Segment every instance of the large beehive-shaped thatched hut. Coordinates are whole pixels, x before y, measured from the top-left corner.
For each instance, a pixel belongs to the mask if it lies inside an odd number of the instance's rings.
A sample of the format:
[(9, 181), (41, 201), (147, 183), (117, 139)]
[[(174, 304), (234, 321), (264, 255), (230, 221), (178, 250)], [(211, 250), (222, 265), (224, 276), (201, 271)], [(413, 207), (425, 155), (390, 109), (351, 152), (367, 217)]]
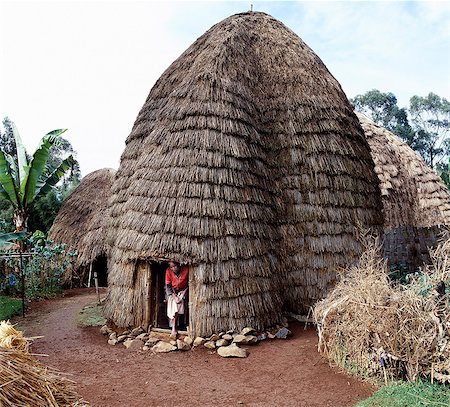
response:
[(450, 225), (450, 193), (437, 174), (405, 143), (396, 136), (384, 128), (374, 123), (361, 113), (357, 114), (371, 148), (376, 172), (380, 181), (384, 215), (384, 254), (393, 265), (404, 264), (414, 268), (429, 261), (428, 247), (435, 246), (440, 225)]
[(65, 283), (77, 286), (87, 285), (89, 272), (97, 272), (100, 286), (107, 285), (107, 260), (106, 256), (107, 250), (106, 232), (107, 216), (107, 204), (115, 174), (115, 169), (100, 169), (85, 176), (77, 187), (63, 204), (49, 232), (49, 238), (56, 243), (63, 243), (78, 253), (74, 266), (64, 277)]
[(382, 223), (380, 194), (370, 151), (359, 123), (339, 84), (312, 50), (295, 34), (274, 18), (264, 13), (245, 13), (232, 16), (215, 25), (186, 50), (164, 73), (151, 90), (128, 138), (112, 193), (111, 203), (109, 292), (105, 308), (106, 316), (118, 326), (157, 324), (163, 308), (160, 297), (163, 261), (171, 259), (190, 265), (190, 327), (195, 336), (248, 325), (259, 328), (278, 322), (283, 305), (299, 313), (324, 294), (336, 279), (335, 268), (351, 262), (361, 251), (354, 232), (356, 223), (370, 226)]

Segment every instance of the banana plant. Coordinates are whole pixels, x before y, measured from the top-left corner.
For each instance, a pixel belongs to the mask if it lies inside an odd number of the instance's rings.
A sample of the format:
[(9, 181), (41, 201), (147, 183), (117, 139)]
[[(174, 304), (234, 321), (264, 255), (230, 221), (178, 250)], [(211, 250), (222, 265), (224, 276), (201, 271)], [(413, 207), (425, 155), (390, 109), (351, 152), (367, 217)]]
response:
[(28, 159), (26, 151), (21, 140), (20, 136), (14, 123), (12, 123), (14, 137), (16, 142), (17, 154), (16, 159), (0, 149), (0, 195), (11, 203), (14, 209), (14, 222), (16, 232), (27, 231), (27, 225), (30, 208), (35, 201), (50, 191), (76, 162), (72, 155), (63, 160), (58, 166), (54, 168), (48, 165), (50, 148), (55, 144), (59, 136), (64, 133), (67, 129), (62, 129), (54, 130), (48, 133), (42, 138), (38, 147), (31, 158), (32, 159)]

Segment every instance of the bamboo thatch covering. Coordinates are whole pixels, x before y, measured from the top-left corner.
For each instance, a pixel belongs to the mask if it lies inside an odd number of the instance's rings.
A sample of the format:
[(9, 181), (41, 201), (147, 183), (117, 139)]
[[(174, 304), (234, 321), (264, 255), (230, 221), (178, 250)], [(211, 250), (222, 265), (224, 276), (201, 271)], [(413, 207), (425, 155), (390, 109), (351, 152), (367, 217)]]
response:
[(77, 187), (67, 199), (61, 208), (49, 232), (49, 238), (55, 242), (67, 244), (71, 250), (77, 251), (78, 255), (75, 267), (80, 268), (87, 266), (94, 261), (97, 257), (106, 255), (107, 245), (106, 238), (107, 204), (115, 174), (115, 170), (111, 169), (100, 169), (85, 176)]
[(372, 156), (375, 163), (375, 170), (380, 181), (384, 215), (384, 255), (389, 258), (391, 263), (408, 263), (414, 267), (430, 260), (429, 256), (428, 247), (436, 245), (436, 236), (439, 232), (439, 225), (450, 225), (450, 193), (437, 174), (405, 143), (392, 133), (371, 121), (363, 114), (357, 113), (360, 122), (372, 151)]
[(232, 16), (215, 25), (186, 50), (164, 73), (152, 89), (128, 137), (112, 192), (108, 242), (111, 247), (109, 262), (109, 292), (105, 308), (106, 316), (121, 326), (142, 324), (144, 280), (137, 260), (173, 259), (191, 265), (190, 306), (190, 326), (196, 335), (248, 325), (258, 328), (279, 321), (283, 298), (293, 310), (303, 309), (324, 295), (335, 279), (335, 268), (356, 259), (361, 250), (355, 236), (354, 224), (370, 226), (381, 224), (381, 206), (379, 189), (369, 148), (357, 119), (340, 86), (314, 52), (294, 33), (277, 20), (264, 13), (245, 13)]

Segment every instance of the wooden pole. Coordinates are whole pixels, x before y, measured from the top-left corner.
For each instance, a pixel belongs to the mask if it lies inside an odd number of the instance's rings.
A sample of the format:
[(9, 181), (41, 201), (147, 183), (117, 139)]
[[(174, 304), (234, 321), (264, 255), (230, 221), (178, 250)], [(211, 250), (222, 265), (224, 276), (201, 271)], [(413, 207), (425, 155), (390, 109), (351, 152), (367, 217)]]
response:
[(22, 283), (22, 288), (21, 292), (22, 300), (22, 315), (24, 318), (25, 314), (25, 274), (23, 268), (23, 263), (22, 250), (20, 250), (20, 272)]
[(90, 286), (92, 275), (92, 261), (90, 264), (89, 274), (88, 281), (88, 288), (90, 288)]
[(150, 325), (151, 313), (151, 268), (149, 264), (147, 267), (146, 279), (145, 288), (145, 320), (143, 329), (144, 328), (147, 333)]
[(98, 304), (102, 303), (100, 301), (99, 287), (98, 280), (98, 278), (97, 271), (94, 271), (94, 279), (96, 291), (98, 300)]

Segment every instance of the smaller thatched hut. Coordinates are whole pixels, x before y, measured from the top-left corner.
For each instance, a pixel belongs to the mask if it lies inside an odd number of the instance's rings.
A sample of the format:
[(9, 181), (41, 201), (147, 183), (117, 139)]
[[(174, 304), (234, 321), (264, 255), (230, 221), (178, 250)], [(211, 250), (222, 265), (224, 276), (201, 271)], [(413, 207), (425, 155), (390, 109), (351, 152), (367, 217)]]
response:
[(439, 177), (408, 145), (386, 129), (374, 123), (361, 113), (357, 114), (371, 148), (375, 169), (380, 182), (384, 215), (384, 240), (383, 253), (392, 265), (405, 265), (412, 269), (430, 261), (428, 248), (436, 245), (437, 236), (442, 226), (450, 224), (450, 193)]
[(107, 286), (107, 261), (106, 257), (107, 247), (105, 236), (106, 215), (108, 200), (115, 173), (114, 169), (102, 169), (93, 172), (84, 177), (78, 186), (63, 204), (49, 232), (49, 238), (55, 242), (67, 244), (70, 249), (79, 253), (73, 268), (67, 274), (64, 279), (65, 284), (80, 286), (87, 284), (90, 272), (97, 272), (100, 286)]

